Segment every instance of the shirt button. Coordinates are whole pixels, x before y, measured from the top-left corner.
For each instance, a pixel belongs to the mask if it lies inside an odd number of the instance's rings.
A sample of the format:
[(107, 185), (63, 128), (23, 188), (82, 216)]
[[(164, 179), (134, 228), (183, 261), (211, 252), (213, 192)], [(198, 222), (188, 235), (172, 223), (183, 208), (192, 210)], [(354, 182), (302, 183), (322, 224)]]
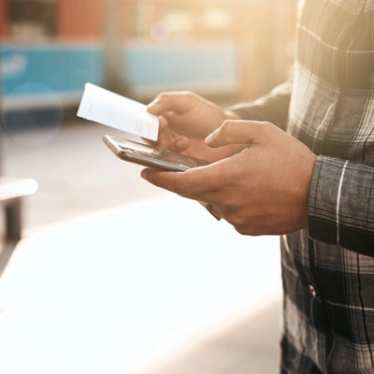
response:
[(314, 298), (317, 296), (317, 293), (313, 285), (309, 285), (308, 287), (310, 295)]

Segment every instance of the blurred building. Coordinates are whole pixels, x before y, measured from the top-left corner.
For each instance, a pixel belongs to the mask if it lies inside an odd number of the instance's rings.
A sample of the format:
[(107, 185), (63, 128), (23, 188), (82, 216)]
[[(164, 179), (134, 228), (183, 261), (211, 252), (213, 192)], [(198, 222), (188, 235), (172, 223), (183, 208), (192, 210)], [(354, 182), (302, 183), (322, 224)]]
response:
[(271, 86), (285, 79), (292, 57), (295, 23), (295, 0), (222, 0), (218, 1), (206, 0), (157, 0), (0, 0), (0, 68), (6, 108), (39, 107), (58, 102), (63, 106), (77, 104), (86, 81), (102, 85), (106, 83), (108, 65), (108, 58), (113, 57), (107, 53), (108, 32), (110, 7), (120, 21), (117, 29), (118, 67), (115, 78), (119, 86), (125, 87), (131, 96), (148, 99), (161, 90), (188, 89), (210, 96), (221, 96), (232, 100), (253, 98), (268, 90)]

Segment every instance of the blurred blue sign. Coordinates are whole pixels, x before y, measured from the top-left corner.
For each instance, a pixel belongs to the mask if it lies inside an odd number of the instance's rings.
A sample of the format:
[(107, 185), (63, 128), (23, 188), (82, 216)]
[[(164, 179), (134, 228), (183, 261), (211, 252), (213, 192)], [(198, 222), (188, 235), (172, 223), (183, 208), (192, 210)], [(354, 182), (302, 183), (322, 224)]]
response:
[(21, 98), (26, 99), (31, 97), (38, 98), (53, 93), (58, 95), (62, 98), (78, 94), (80, 93), (85, 82), (90, 81), (101, 84), (103, 75), (103, 56), (102, 51), (98, 48), (85, 45), (83, 46), (47, 45), (32, 47), (5, 45), (0, 48), (0, 71), (3, 85), (3, 89), (6, 99), (12, 99)]
[[(51, 98), (60, 100), (62, 104), (77, 102), (86, 82), (91, 82), (99, 85), (103, 84), (104, 76), (104, 52), (100, 46), (87, 44), (72, 44), (58, 43), (27, 47), (20, 45), (4, 44), (0, 45), (0, 70), (6, 105), (20, 107), (48, 104)], [(232, 43), (225, 43), (214, 45), (208, 43), (181, 47), (175, 46), (157, 46), (150, 44), (134, 44), (124, 48), (122, 56), (123, 72), (122, 79), (136, 95), (153, 95), (162, 90), (169, 89), (187, 89), (200, 91), (209, 91), (217, 93), (236, 91), (238, 83), (236, 49)]]
[(238, 63), (236, 49), (233, 43), (200, 43), (180, 46), (176, 46), (134, 45), (124, 50), (124, 59), (125, 63), (123, 77), (135, 91), (141, 95), (154, 94), (161, 90), (172, 89), (193, 90), (216, 93), (232, 93), (238, 89), (238, 78), (237, 69)]

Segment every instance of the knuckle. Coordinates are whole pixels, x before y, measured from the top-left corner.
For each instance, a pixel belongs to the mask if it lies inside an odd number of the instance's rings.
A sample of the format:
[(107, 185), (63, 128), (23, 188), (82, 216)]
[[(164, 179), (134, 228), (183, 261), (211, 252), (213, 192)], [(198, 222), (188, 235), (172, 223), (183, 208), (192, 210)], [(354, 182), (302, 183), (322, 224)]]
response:
[(183, 90), (185, 91), (181, 91), (180, 94), (186, 97), (190, 98), (194, 98), (196, 96), (193, 92), (188, 90)]
[(245, 222), (245, 218), (244, 217), (240, 215), (235, 212), (233, 213), (228, 213), (226, 217), (229, 223), (230, 223), (235, 227), (241, 227), (243, 226)]
[(181, 94), (185, 96), (194, 96), (194, 93), (192, 91), (184, 90), (186, 91), (181, 91)]
[(168, 92), (164, 91), (166, 92), (161, 92), (158, 96), (157, 98), (160, 100), (164, 100), (170, 97), (171, 93), (172, 92)]
[[(224, 206), (225, 211), (229, 212), (229, 216), (231, 217), (235, 215), (237, 215), (237, 211), (239, 207), (236, 201), (233, 197), (229, 197), (223, 202), (222, 203), (223, 208)], [(229, 180), (226, 181), (229, 182)]]
[(184, 101), (190, 105), (194, 106), (199, 104), (201, 100), (200, 101), (200, 97), (196, 94), (190, 91), (184, 91), (180, 94), (183, 96), (181, 96), (184, 100)]
[(273, 123), (269, 122), (264, 122), (262, 125), (262, 129), (266, 132), (270, 132), (274, 130), (275, 125)]

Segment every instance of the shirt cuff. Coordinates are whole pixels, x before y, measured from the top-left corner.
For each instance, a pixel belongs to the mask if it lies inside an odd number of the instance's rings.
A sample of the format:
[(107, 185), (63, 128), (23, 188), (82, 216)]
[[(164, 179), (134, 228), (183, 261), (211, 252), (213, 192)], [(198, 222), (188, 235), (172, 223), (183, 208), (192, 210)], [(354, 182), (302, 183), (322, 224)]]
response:
[(374, 168), (366, 165), (324, 156), (318, 156), (315, 165), (310, 189), (308, 218), (309, 224), (309, 233), (312, 239), (322, 241), (326, 243), (338, 245), (368, 255), (374, 256)]

